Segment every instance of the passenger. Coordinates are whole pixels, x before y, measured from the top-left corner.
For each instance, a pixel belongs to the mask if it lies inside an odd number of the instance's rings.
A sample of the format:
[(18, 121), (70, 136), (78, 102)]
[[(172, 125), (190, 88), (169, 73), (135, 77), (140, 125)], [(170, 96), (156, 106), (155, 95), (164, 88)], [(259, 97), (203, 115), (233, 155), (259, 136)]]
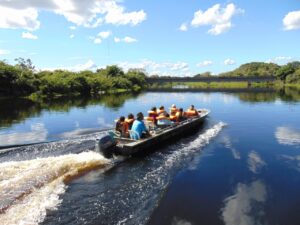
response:
[(170, 118), (169, 114), (163, 115), (162, 113), (161, 115), (157, 117), (158, 122), (156, 123), (160, 126), (167, 126), (172, 124), (173, 123)]
[(157, 111), (158, 116), (162, 115), (166, 116), (167, 112), (165, 111), (164, 106), (160, 106), (158, 112)]
[(131, 138), (135, 139), (136, 140), (150, 136), (150, 134), (148, 130), (147, 130), (145, 125), (143, 121), (144, 118), (143, 113), (139, 112), (137, 115), (137, 119), (133, 122), (132, 129), (130, 130), (135, 131), (131, 134)]
[(148, 110), (148, 115), (147, 119), (148, 121), (152, 121), (156, 126), (157, 124), (157, 118), (156, 120), (157, 116), (158, 116), (156, 107), (152, 107), (152, 108), (149, 112)]
[(199, 115), (198, 111), (194, 108), (194, 105), (191, 105), (189, 109), (185, 112), (186, 116), (189, 117), (198, 116)]
[(134, 122), (134, 115), (131, 113), (130, 113), (125, 121), (128, 125), (128, 129), (131, 130), (133, 122)]
[(177, 119), (176, 114), (178, 111), (178, 109), (177, 109), (175, 104), (173, 104), (170, 109), (170, 117), (171, 121), (177, 122), (176, 121)]
[(125, 122), (125, 117), (123, 116), (121, 116), (117, 122), (116, 125), (115, 130), (119, 132), (120, 132), (122, 138), (123, 137), (127, 137), (129, 136), (128, 129), (128, 123)]
[(173, 104), (170, 109), (170, 116), (175, 116), (178, 111), (178, 109), (177, 109), (175, 104)]
[(180, 122), (186, 119), (186, 117), (184, 115), (183, 108), (180, 108), (178, 112), (177, 112), (175, 116), (176, 116), (176, 122)]

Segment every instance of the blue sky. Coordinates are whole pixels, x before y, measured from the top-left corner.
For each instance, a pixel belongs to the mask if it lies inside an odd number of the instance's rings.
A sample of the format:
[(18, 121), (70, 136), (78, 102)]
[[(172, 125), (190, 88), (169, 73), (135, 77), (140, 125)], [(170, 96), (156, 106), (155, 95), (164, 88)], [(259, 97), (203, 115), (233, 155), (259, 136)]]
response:
[(30, 58), (38, 69), (67, 69), (75, 71), (105, 67), (107, 65), (116, 64), (125, 69), (132, 68), (143, 68), (150, 74), (188, 76), (207, 71), (218, 73), (228, 71), (236, 68), (241, 64), (254, 61), (271, 62), (282, 64), (295, 60), (300, 60), (300, 0), (244, 1), (240, 0), (228, 1), (180, 0), (176, 1), (166, 0), (162, 1), (156, 0), (147, 1), (137, 0), (91, 0), (87, 1), (77, 0), (50, 0), (46, 1), (26, 0), (22, 1), (14, 0), (0, 0), (0, 59), (13, 64), (16, 57)]

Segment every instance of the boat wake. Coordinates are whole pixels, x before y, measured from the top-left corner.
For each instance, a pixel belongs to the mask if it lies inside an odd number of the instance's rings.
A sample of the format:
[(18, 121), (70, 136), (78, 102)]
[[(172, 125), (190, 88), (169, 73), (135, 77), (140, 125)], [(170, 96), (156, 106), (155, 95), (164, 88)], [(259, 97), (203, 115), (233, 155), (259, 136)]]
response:
[[(46, 218), (46, 224), (70, 223), (71, 219), (73, 224), (81, 224), (85, 221), (96, 222), (99, 218), (105, 224), (114, 224), (123, 223), (142, 224), (146, 222), (163, 192), (180, 168), (185, 168), (192, 159), (221, 131), (225, 124), (220, 122), (201, 132), (176, 144), (169, 145), (166, 149), (147, 156), (142, 160), (119, 157), (109, 160), (95, 152), (91, 151), (94, 147), (95, 136), (83, 137), (75, 140), (25, 147), (2, 153), (0, 161), (0, 218), (1, 224), (37, 224), (45, 221), (47, 211), (51, 211), (52, 216)], [(112, 167), (116, 168), (104, 179), (102, 175), (87, 183), (83, 180), (78, 181), (81, 185), (71, 184), (72, 192), (62, 201), (61, 197), (67, 189), (68, 182), (86, 172), (99, 168), (108, 169)], [(128, 162), (115, 166), (124, 160)], [(84, 195), (85, 204), (81, 204)], [(66, 219), (65, 214), (69, 215)]]
[(40, 158), (24, 161), (19, 161), (5, 162), (0, 164), (0, 218), (1, 224), (37, 224), (43, 221), (46, 215), (46, 210), (54, 210), (62, 202), (58, 197), (66, 191), (66, 183), (72, 179), (90, 170), (104, 167), (111, 162), (99, 154), (94, 152), (83, 152), (78, 154), (71, 154), (54, 157)]
[[(176, 144), (171, 145), (166, 148), (149, 155), (142, 160), (142, 162), (139, 161), (128, 169), (125, 164), (119, 168), (115, 174), (110, 174), (109, 183), (107, 182), (103, 188), (103, 192), (97, 193), (98, 198), (94, 200), (91, 206), (98, 205), (102, 205), (94, 213), (99, 215), (103, 224), (146, 224), (151, 214), (165, 190), (171, 182), (173, 177), (183, 168), (190, 166), (190, 162), (199, 156), (199, 152), (213, 140), (227, 124), (220, 122), (192, 137), (186, 139)], [(77, 218), (83, 221), (89, 218), (88, 212), (96, 209), (83, 209), (77, 214)], [(116, 192), (106, 190), (117, 190)], [(53, 222), (49, 224), (53, 224), (57, 221)], [(76, 222), (73, 224), (81, 224)]]

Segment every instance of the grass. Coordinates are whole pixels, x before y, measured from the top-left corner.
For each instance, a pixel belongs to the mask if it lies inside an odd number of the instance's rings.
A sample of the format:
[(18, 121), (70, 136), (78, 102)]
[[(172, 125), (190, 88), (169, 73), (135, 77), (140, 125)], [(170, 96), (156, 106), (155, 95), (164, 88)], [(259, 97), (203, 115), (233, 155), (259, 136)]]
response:
[(251, 88), (272, 88), (283, 87), (283, 83), (281, 82), (269, 82), (251, 83), (250, 87), (247, 82), (212, 82), (208, 83), (204, 82), (191, 82), (181, 83), (175, 82), (173, 83), (166, 83), (158, 84), (158, 83), (150, 85), (150, 89), (163, 88), (170, 88), (178, 86), (184, 86), (188, 88), (195, 88), (210, 89), (214, 89), (225, 88), (232, 89), (237, 88), (237, 89), (253, 87)]

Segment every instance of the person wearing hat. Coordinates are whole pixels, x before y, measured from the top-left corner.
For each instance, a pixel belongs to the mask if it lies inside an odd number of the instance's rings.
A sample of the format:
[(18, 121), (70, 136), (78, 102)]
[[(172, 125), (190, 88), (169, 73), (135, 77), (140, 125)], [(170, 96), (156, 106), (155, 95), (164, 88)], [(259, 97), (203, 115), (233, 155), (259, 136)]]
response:
[(170, 109), (170, 118), (172, 121), (176, 121), (176, 114), (178, 111), (178, 110), (175, 104), (172, 104), (171, 108)]

